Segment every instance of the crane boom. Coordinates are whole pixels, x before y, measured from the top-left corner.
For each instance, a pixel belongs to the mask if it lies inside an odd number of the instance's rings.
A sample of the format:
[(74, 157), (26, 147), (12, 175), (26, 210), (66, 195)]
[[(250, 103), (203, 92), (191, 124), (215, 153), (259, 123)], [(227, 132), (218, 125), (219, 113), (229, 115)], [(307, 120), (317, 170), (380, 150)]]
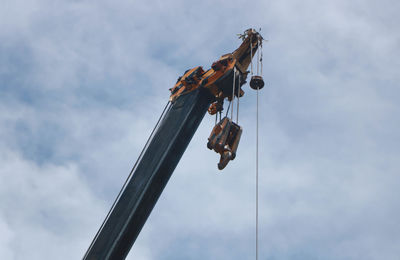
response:
[(88, 260), (111, 259), (124, 259), (136, 239), (179, 161), (205, 114), (212, 100), (212, 96), (205, 89), (199, 89), (182, 96), (175, 101), (162, 119), (160, 125), (138, 164), (132, 177), (128, 182), (114, 208), (93, 242), (84, 258)]
[[(227, 98), (232, 100), (235, 92), (238, 98), (243, 95), (242, 86), (248, 73), (247, 69), (262, 37), (253, 30), (247, 30), (243, 38), (243, 44), (234, 52), (223, 56), (212, 65), (211, 69), (204, 71), (200, 66), (187, 71), (177, 82), (171, 90), (170, 105), (167, 109), (143, 154), (138, 161), (126, 183), (83, 258), (84, 260), (125, 259), (167, 183), (197, 129), (207, 111), (214, 111), (210, 105)], [(229, 160), (234, 159), (226, 156), (223, 168)], [(238, 139), (234, 145), (237, 148)], [(222, 151), (226, 154), (226, 150)]]

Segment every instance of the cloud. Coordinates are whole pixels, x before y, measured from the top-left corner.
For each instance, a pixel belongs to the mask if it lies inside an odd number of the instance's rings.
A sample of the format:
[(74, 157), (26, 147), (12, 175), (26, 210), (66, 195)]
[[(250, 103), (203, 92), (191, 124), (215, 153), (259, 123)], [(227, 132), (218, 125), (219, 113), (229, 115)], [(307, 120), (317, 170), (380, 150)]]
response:
[(90, 234), (83, 234), (92, 231), (93, 221), (99, 220), (98, 215), (105, 210), (104, 203), (91, 194), (80, 176), (76, 165), (57, 166), (50, 164), (39, 166), (32, 162), (23, 159), (13, 152), (1, 152), (2, 171), (1, 178), (1, 201), (2, 237), (4, 250), (1, 249), (4, 259), (42, 259), (43, 257), (56, 258), (61, 255), (67, 259), (78, 258), (85, 247)]
[[(400, 213), (396, 198), (400, 196), (396, 185), (399, 181), (399, 105), (398, 72), (399, 40), (397, 2), (347, 1), (255, 1), (250, 5), (243, 1), (223, 2), (154, 1), (150, 3), (134, 1), (5, 1), (0, 11), (0, 148), (1, 158), (0, 259), (81, 258), (117, 194), (168, 98), (168, 89), (187, 68), (202, 65), (206, 68), (221, 55), (234, 50), (240, 43), (234, 35), (251, 27), (261, 27), (267, 42), (264, 46), (264, 77), (267, 85), (260, 93), (260, 258), (268, 259), (396, 259), (400, 253), (398, 248), (400, 233), (397, 223)], [(222, 173), (217, 170), (218, 155), (206, 149), (205, 143), (214, 120), (206, 115), (127, 259), (250, 259), (254, 257), (254, 197), (255, 93), (248, 87), (241, 104), (239, 121), (244, 130), (237, 157)]]

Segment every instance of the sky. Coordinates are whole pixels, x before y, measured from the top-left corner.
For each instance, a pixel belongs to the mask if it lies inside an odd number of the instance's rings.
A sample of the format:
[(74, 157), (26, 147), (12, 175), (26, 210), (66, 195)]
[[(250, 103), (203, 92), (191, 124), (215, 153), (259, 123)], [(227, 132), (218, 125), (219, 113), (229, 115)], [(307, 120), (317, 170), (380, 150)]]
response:
[[(0, 11), (0, 259), (78, 259), (82, 258), (134, 163), (169, 97), (169, 89), (185, 70), (199, 65), (206, 69), (222, 55), (233, 51), (241, 44), (236, 35), (249, 28), (262, 28), (261, 33), (269, 41), (264, 44), (263, 76), (267, 85), (260, 91), (259, 252), (260, 259), (366, 259), (400, 259), (400, 188), (400, 130), (400, 87), (400, 40), (399, 19), (400, 1), (319, 1), (313, 0), (249, 1), (154, 1), (2, 0)], [(206, 115), (137, 240), (127, 259), (151, 260), (188, 259), (255, 259), (255, 169), (256, 93), (246, 85), (240, 108), (239, 123), (244, 129), (236, 158), (221, 173), (217, 168), (219, 156), (206, 148), (206, 142), (215, 118)]]

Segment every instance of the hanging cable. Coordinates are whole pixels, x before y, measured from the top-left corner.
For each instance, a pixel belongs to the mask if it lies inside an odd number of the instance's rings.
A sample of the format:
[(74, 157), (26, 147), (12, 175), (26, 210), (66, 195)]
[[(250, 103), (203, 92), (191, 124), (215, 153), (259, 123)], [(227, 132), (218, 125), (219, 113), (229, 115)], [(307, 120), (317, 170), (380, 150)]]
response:
[(237, 113), (236, 122), (238, 125), (239, 110), (239, 106), (240, 94), (240, 90), (241, 76), (239, 72), (238, 83), (237, 99)]
[(262, 46), (263, 48), (262, 43), (261, 41), (260, 47), (260, 51), (261, 53), (260, 54), (261, 58), (260, 56), (261, 71), (261, 76), (263, 73), (263, 62), (262, 64), (263, 58), (263, 50)]
[[(256, 169), (255, 184), (256, 210), (255, 211), (256, 230), (255, 238), (256, 242), (256, 260), (258, 260), (259, 252), (259, 92), (260, 88), (263, 88), (264, 84), (262, 77), (263, 70), (262, 59), (262, 38), (259, 38), (257, 44), (258, 48), (257, 49), (257, 75), (261, 80), (260, 84), (255, 84), (256, 88)], [(261, 69), (261, 74), (259, 74), (259, 64)]]
[(233, 109), (235, 94), (235, 86), (236, 72), (236, 68), (234, 65), (233, 70), (233, 83), (232, 92), (232, 96), (231, 103), (232, 101), (231, 117), (232, 122), (233, 120)]
[(258, 131), (258, 127), (259, 120), (258, 122), (259, 116), (259, 89), (257, 89), (256, 92), (257, 92), (256, 97), (257, 95), (256, 110), (256, 260), (258, 260), (258, 238), (259, 240), (258, 231), (258, 176)]
[(225, 117), (227, 117), (229, 112), (229, 111), (232, 101), (229, 101), (229, 103), (226, 113)]
[(256, 64), (257, 68), (257, 75), (261, 75), (259, 73), (259, 66), (260, 60), (259, 55), (260, 57), (259, 44), (259, 39), (257, 42), (257, 66)]
[(250, 57), (251, 73), (251, 77), (253, 74), (253, 62), (252, 64), (253, 52), (252, 39), (252, 35), (250, 38), (250, 55), (251, 53)]

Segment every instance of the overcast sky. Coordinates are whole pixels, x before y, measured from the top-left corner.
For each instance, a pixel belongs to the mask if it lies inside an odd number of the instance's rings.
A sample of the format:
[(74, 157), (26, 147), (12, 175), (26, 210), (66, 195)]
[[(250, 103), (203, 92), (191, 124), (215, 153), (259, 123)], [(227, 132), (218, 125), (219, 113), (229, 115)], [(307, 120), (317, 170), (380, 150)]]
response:
[[(260, 92), (260, 259), (377, 259), (400, 259), (400, 161), (400, 87), (400, 32), (400, 1), (291, 1), (287, 0), (273, 1), (106, 1), (2, 0), (0, 10), (0, 259), (80, 259), (84, 254), (128, 174), (169, 97), (169, 89), (186, 69), (201, 65), (206, 69), (222, 55), (234, 51), (241, 43), (236, 35), (251, 27), (262, 28), (262, 34), (268, 41), (264, 47), (264, 78), (267, 86)], [(130, 253), (128, 259), (150, 260), (183, 259), (255, 259), (255, 92), (246, 86), (238, 120), (244, 130), (236, 159), (221, 172), (216, 169), (219, 156), (206, 148), (206, 141), (215, 119), (206, 115)]]

